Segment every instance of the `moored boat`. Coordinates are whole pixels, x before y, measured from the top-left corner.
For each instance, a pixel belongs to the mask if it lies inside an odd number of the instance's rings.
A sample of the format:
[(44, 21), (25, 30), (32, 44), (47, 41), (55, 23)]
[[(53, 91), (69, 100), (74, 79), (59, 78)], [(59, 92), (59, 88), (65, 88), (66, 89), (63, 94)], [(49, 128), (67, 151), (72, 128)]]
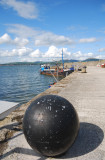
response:
[(40, 74), (49, 75), (53, 75), (54, 77), (57, 76), (57, 77), (60, 76), (66, 76), (72, 72), (74, 71), (74, 66), (70, 67), (72, 68), (66, 68), (65, 70), (64, 66), (63, 53), (63, 48), (62, 50), (62, 64), (63, 68), (60, 68), (58, 65), (58, 64), (53, 68), (51, 68), (49, 64), (47, 64), (41, 65), (40, 72)]
[(45, 65), (41, 65), (40, 72), (40, 74), (47, 75), (52, 75), (53, 74), (55, 76), (66, 76), (72, 72), (74, 71), (74, 67), (72, 66), (71, 68), (67, 69), (60, 68), (57, 66), (54, 67), (56, 68), (51, 68), (49, 64), (43, 64)]

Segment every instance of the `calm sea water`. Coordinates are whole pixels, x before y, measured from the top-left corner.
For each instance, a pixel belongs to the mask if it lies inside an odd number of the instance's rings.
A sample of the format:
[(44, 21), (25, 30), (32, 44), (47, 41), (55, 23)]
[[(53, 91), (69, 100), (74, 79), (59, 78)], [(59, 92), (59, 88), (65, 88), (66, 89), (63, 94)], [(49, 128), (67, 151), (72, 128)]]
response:
[(9, 101), (21, 103), (21, 104), (26, 102), (33, 98), (35, 96), (49, 88), (49, 84), (53, 82), (54, 82), (54, 78), (52, 76), (40, 75), (39, 68), (40, 70), (40, 65), (27, 65), (23, 66), (0, 66), (0, 100), (4, 100)]

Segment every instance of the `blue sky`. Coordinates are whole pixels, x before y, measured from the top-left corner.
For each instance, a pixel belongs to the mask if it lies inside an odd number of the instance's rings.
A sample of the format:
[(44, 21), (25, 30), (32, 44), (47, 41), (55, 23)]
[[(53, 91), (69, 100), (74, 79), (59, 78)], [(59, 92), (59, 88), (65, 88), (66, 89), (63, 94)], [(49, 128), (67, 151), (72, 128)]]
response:
[(26, 61), (31, 62), (38, 61), (42, 61), (44, 60), (49, 61), (61, 59), (62, 47), (63, 49), (65, 59), (75, 59), (82, 60), (88, 58), (101, 58), (105, 59), (105, 0), (0, 0), (0, 63), (17, 62), (22, 62)]

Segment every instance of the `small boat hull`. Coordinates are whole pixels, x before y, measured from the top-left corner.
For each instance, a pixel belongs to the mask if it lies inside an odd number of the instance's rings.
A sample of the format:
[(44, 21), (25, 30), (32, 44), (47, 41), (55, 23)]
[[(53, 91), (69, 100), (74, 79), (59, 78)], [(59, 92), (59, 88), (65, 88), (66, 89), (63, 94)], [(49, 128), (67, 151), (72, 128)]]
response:
[(66, 76), (73, 72), (72, 70), (68, 70), (64, 71), (58, 71), (58, 74), (57, 71), (52, 72), (54, 71), (40, 71), (40, 74), (52, 76), (52, 74), (55, 76)]
[(41, 65), (40, 72), (40, 74), (52, 76), (53, 74), (55, 77), (60, 76), (66, 76), (73, 72), (74, 71), (74, 67), (68, 68), (70, 69), (62, 69), (58, 68), (57, 70), (57, 66), (55, 69), (49, 67), (51, 66), (47, 65), (49, 66), (45, 65)]

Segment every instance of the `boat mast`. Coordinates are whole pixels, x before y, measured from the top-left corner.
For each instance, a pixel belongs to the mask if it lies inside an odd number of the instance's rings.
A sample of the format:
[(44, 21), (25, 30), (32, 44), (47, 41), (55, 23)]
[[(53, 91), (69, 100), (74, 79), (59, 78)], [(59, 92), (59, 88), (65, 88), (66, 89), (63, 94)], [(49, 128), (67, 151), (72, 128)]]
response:
[(64, 65), (63, 54), (63, 47), (62, 50), (62, 59), (63, 69), (64, 71)]
[(58, 79), (58, 64), (56, 65), (57, 67), (57, 81)]

